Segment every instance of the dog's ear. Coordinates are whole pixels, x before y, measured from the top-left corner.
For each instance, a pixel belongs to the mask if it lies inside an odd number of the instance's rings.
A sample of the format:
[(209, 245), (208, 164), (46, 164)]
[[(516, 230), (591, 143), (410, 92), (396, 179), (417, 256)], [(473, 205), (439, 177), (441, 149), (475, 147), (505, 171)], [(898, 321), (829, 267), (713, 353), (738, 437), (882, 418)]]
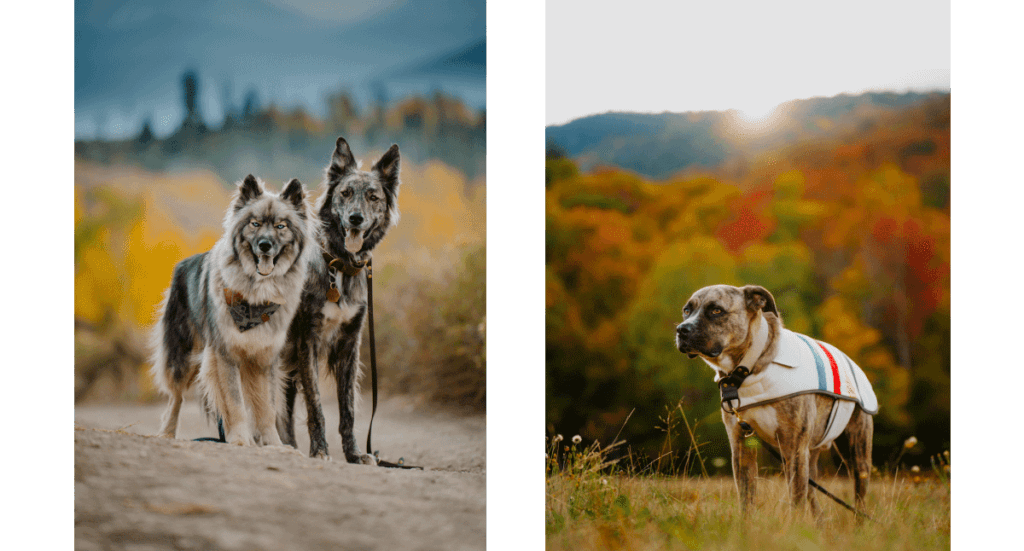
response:
[(238, 210), (253, 200), (261, 196), (264, 191), (263, 184), (250, 174), (238, 185), (238, 191), (234, 203), (234, 210)]
[(779, 314), (774, 298), (769, 291), (760, 286), (752, 285), (747, 285), (741, 288), (744, 294), (747, 308), (752, 312), (758, 310), (774, 313), (778, 316)]
[(386, 191), (393, 197), (397, 196), (399, 183), (400, 161), (400, 156), (398, 144), (393, 144), (374, 166), (372, 170), (378, 174)]
[(336, 143), (336, 147), (332, 155), (331, 164), (329, 168), (329, 174), (332, 179), (336, 179), (357, 168), (357, 164), (355, 159), (347, 142), (343, 137), (339, 137)]
[(297, 179), (292, 179), (287, 185), (281, 195), (281, 198), (291, 204), (302, 218), (306, 218), (306, 210), (304, 202), (306, 194), (303, 184)]

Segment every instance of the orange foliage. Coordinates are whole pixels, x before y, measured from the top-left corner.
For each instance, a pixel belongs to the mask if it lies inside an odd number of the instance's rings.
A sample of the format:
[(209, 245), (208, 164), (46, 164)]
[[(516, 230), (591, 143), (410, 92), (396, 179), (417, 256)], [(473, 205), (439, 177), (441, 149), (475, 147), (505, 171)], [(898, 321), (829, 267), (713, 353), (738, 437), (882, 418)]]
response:
[[(837, 120), (826, 138), (795, 143), (742, 161), (743, 171), (727, 163), (711, 175), (653, 183), (621, 170), (603, 168), (584, 175), (559, 165), (560, 177), (549, 182), (547, 193), (549, 420), (557, 426), (563, 420), (599, 432), (601, 412), (636, 410), (631, 422), (646, 428), (623, 432), (633, 442), (656, 439), (649, 428), (658, 425), (657, 415), (643, 410), (652, 400), (674, 404), (681, 394), (706, 415), (716, 411), (713, 383), (705, 380), (706, 368), (681, 356), (672, 345), (671, 327), (678, 321), (683, 300), (701, 286), (714, 283), (766, 285), (773, 293), (789, 327), (835, 344), (863, 367), (874, 384), (888, 428), (949, 421), (941, 418), (949, 403), (911, 401), (925, 384), (934, 401), (948, 395), (950, 250), (948, 105), (944, 116), (921, 108), (899, 113), (880, 112), (873, 124), (854, 127)], [(600, 404), (600, 412), (563, 409), (566, 404)], [(593, 433), (584, 437), (606, 439), (615, 435)], [(616, 389), (614, 398), (603, 394), (611, 386)]]

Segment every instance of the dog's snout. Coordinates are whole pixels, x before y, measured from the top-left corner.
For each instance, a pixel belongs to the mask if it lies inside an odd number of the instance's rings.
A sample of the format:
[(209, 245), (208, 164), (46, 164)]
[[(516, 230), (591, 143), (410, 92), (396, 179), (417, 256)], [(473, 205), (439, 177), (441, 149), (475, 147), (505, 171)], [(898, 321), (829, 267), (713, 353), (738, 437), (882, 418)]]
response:
[(693, 330), (693, 325), (691, 324), (681, 323), (676, 327), (676, 331), (678, 335), (682, 336), (689, 335)]
[(262, 252), (266, 253), (270, 251), (272, 247), (272, 242), (268, 239), (260, 239), (257, 244), (259, 248)]
[(355, 225), (361, 225), (364, 220), (362, 214), (357, 212), (349, 216), (349, 220), (350, 224)]

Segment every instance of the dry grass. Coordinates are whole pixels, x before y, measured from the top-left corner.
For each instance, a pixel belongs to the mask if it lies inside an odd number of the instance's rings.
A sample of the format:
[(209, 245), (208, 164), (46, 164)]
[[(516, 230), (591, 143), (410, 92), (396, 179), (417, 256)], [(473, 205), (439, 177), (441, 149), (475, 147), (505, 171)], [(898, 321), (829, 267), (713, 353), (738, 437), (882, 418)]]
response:
[[(808, 550), (812, 549), (905, 550), (950, 548), (950, 486), (946, 458), (940, 458), (931, 473), (890, 473), (873, 477), (866, 512), (878, 522), (858, 523), (852, 514), (819, 494), (818, 502), (825, 514), (818, 523), (805, 512), (792, 510), (782, 475), (763, 475), (758, 481), (756, 510), (742, 516), (731, 477), (668, 477), (660, 475), (637, 475), (608, 463), (609, 448), (602, 449), (596, 443), (586, 448), (562, 440), (549, 445), (546, 502), (547, 549), (719, 549)], [(852, 502), (852, 481), (845, 477), (826, 476), (818, 481), (842, 499)]]

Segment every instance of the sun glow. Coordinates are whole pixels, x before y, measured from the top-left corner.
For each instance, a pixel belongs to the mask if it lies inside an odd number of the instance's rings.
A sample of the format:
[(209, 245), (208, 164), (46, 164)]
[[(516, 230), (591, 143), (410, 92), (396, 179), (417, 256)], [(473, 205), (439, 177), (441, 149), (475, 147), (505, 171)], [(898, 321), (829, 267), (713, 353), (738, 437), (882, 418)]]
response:
[(776, 103), (762, 103), (735, 110), (736, 122), (739, 128), (746, 133), (757, 134), (766, 133), (774, 129), (781, 120), (781, 115), (780, 104)]

